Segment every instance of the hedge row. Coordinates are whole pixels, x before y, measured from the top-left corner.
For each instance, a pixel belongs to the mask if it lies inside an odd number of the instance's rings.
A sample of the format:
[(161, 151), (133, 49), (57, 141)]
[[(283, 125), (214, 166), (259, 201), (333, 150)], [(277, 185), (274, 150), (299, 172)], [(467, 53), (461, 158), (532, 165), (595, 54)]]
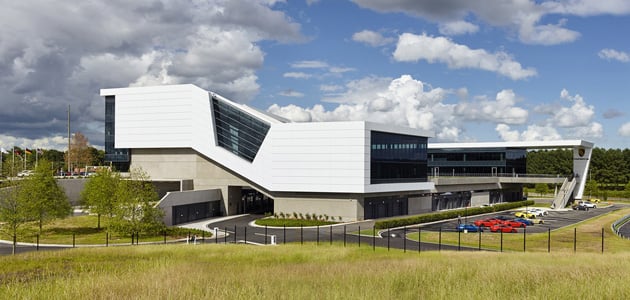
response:
[(403, 218), (391, 219), (376, 221), (375, 226), (376, 229), (384, 229), (418, 224), (438, 221), (447, 219), (451, 219), (466, 215), (469, 216), (495, 212), (508, 210), (520, 207), (532, 205), (534, 204), (534, 200), (527, 200), (525, 201), (511, 202), (496, 204), (492, 206), (478, 207), (473, 207), (465, 209), (461, 209), (442, 211), (434, 213), (426, 214)]

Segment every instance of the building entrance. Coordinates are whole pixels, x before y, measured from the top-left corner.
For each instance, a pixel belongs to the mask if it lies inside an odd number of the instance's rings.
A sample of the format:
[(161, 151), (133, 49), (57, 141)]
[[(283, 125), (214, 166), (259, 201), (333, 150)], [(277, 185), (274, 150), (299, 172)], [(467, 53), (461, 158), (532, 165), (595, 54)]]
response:
[(408, 198), (402, 197), (380, 197), (376, 198), (366, 198), (364, 204), (364, 219), (372, 219), (396, 216), (400, 215), (404, 215), (408, 214)]
[(248, 213), (261, 214), (268, 212), (273, 213), (273, 199), (255, 190), (251, 189), (241, 189), (241, 200), (237, 204), (237, 213), (240, 214)]

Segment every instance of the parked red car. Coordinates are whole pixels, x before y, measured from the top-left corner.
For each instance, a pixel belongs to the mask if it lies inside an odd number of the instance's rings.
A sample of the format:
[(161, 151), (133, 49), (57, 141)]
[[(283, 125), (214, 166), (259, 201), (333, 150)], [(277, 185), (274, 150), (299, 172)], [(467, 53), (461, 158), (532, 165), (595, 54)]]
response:
[(525, 223), (517, 221), (511, 220), (510, 220), (503, 221), (503, 224), (506, 225), (516, 228), (525, 228), (527, 225)]
[(489, 218), (491, 219), (487, 219), (477, 220), (473, 222), (474, 224), (475, 225), (479, 227), (490, 227), (497, 224), (501, 224), (502, 220), (497, 219), (493, 218)]
[(516, 229), (508, 225), (501, 224), (497, 224), (490, 227), (490, 229), (491, 232), (497, 232), (512, 233), (516, 233), (517, 231)]

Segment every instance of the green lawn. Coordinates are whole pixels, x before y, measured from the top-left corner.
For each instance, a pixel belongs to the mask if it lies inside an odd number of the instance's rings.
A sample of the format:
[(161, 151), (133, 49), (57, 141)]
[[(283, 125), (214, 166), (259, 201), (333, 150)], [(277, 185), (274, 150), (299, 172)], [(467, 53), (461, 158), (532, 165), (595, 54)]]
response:
[[(55, 220), (49, 223), (44, 224), (39, 240), (40, 244), (61, 244), (72, 245), (74, 240), (74, 245), (79, 245), (131, 243), (131, 236), (124, 235), (114, 232), (107, 233), (106, 227), (109, 220), (105, 217), (101, 217), (101, 229), (97, 228), (98, 221), (97, 216), (91, 215), (81, 215)], [(34, 243), (37, 241), (38, 225), (34, 223), (30, 223), (23, 228), (18, 236), (18, 242), (23, 242)], [(187, 237), (188, 230), (201, 236), (202, 232), (186, 229), (174, 228), (167, 231), (167, 240), (173, 240)], [(163, 234), (151, 235), (139, 234), (139, 242), (155, 242), (164, 240)], [(12, 236), (0, 234), (0, 239), (11, 240)], [(203, 233), (207, 237), (212, 235), (209, 233)], [(106, 241), (106, 237), (109, 237), (109, 241)]]

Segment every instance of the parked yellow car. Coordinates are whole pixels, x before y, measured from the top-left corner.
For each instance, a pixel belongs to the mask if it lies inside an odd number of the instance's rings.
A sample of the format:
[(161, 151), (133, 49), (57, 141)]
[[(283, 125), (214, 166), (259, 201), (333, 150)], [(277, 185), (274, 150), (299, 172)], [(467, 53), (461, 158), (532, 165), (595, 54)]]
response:
[(515, 212), (514, 215), (515, 217), (520, 218), (534, 219), (536, 218), (535, 214), (529, 212), (523, 211), (517, 211), (519, 212)]
[(596, 198), (592, 198), (588, 200), (592, 203), (600, 203), (601, 201), (601, 199)]

